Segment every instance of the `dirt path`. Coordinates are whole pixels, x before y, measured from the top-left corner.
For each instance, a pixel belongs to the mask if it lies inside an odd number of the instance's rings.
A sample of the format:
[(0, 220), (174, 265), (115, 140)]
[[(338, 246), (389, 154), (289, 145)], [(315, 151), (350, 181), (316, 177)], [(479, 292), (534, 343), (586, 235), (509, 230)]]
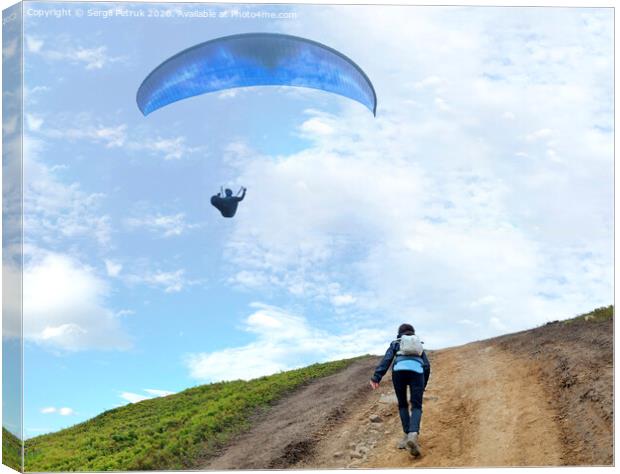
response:
[(613, 465), (613, 329), (610, 321), (598, 324), (550, 325), (525, 332), (429, 353), (433, 370), (425, 395), (420, 440), (423, 456), (414, 459), (404, 450), (397, 450), (396, 445), (403, 435), (389, 373), (375, 392), (370, 389), (368, 381), (379, 359), (371, 358), (358, 361), (342, 372), (314, 382), (281, 401), (255, 423), (249, 431), (203, 468), (208, 469), (335, 468), (466, 467), (589, 465)]
[[(538, 380), (536, 366), (489, 346), (474, 344), (468, 346), (437, 352), (432, 359), (434, 373), (425, 394), (423, 419), (420, 438), (423, 456), (415, 460), (406, 451), (394, 448), (403, 435), (389, 375), (359, 413), (341, 425), (317, 446), (318, 456), (298, 467), (357, 467), (361, 468), (381, 467), (530, 466), (559, 465), (561, 456), (560, 432), (542, 386)], [(371, 422), (373, 415), (379, 415), (381, 422)]]
[(316, 447), (321, 439), (327, 439), (331, 430), (359, 408), (361, 403), (366, 405), (372, 395), (367, 385), (369, 378), (379, 359), (374, 356), (353, 363), (342, 371), (327, 377), (316, 380), (277, 403), (265, 416), (259, 418), (249, 431), (235, 440), (223, 453), (202, 467), (202, 469), (269, 469), (290, 467), (305, 459), (313, 458), (316, 453)]

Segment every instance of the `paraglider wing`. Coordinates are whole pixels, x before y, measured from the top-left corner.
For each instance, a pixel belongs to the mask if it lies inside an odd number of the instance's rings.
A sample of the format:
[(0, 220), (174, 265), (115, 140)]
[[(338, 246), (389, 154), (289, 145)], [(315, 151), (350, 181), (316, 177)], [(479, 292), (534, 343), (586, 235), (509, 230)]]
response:
[(137, 105), (145, 116), (158, 109), (179, 100), (202, 94), (231, 88), (266, 85), (296, 86), (318, 89), (347, 97), (363, 104), (376, 115), (376, 95), (372, 84), (361, 68), (343, 54), (320, 43), (294, 36), (271, 33), (249, 33), (218, 38), (196, 45), (173, 56), (162, 63), (151, 72), (142, 83), (137, 93)]

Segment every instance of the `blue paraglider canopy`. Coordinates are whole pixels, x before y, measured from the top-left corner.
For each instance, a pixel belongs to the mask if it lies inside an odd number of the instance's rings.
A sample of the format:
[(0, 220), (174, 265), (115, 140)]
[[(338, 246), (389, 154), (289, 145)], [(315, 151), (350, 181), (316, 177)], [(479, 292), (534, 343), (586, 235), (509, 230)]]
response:
[(323, 44), (300, 37), (271, 33), (249, 33), (218, 38), (194, 46), (178, 53), (157, 66), (144, 80), (137, 93), (137, 105), (145, 116), (156, 110), (179, 100), (215, 91), (241, 87), (269, 85), (304, 87), (322, 90), (350, 98), (364, 105), (376, 116), (377, 101), (374, 87), (362, 69), (345, 55)]

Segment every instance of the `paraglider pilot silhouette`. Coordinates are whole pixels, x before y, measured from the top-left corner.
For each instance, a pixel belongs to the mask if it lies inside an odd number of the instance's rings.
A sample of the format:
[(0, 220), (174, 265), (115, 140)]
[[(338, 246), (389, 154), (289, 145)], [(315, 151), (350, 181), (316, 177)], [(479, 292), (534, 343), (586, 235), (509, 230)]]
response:
[(244, 199), (247, 189), (242, 186), (236, 196), (233, 196), (232, 190), (227, 188), (224, 192), (226, 196), (222, 196), (222, 190), (217, 194), (211, 197), (210, 201), (213, 206), (218, 209), (223, 217), (230, 218), (234, 217), (238, 207), (238, 203)]

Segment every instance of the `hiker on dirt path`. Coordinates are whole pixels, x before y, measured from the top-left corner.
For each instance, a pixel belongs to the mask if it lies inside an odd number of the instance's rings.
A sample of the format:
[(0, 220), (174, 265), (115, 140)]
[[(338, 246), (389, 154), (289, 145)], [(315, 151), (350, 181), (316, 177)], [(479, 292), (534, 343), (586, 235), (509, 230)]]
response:
[[(405, 435), (398, 445), (398, 449), (408, 449), (411, 455), (416, 456), (420, 455), (418, 440), (422, 411), (423, 393), (429, 380), (431, 368), (430, 364), (422, 345), (422, 341), (415, 335), (415, 331), (412, 325), (404, 323), (399, 326), (397, 340), (392, 341), (382, 360), (377, 367), (371, 379), (370, 384), (373, 389), (378, 388), (381, 380), (388, 370), (393, 360), (392, 375), (393, 384), (398, 403), (400, 418)], [(411, 413), (409, 413), (407, 395), (407, 386), (411, 393)]]

